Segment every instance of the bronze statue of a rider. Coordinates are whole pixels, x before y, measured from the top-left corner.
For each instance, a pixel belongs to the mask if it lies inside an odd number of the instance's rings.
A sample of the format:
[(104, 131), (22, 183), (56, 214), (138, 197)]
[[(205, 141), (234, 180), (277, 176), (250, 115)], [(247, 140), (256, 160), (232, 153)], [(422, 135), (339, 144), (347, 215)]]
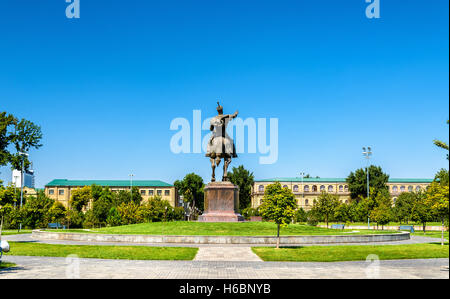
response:
[(207, 145), (207, 149), (206, 156), (210, 158), (212, 169), (212, 177), (211, 181), (214, 182), (215, 180), (215, 168), (219, 166), (222, 158), (224, 159), (223, 173), (223, 177), (222, 181), (228, 181), (227, 170), (228, 166), (231, 162), (232, 158), (236, 158), (237, 156), (235, 148), (233, 141), (226, 132), (226, 128), (230, 120), (238, 116), (238, 111), (231, 115), (227, 114), (223, 115), (223, 107), (217, 102), (218, 108), (217, 106), (218, 115), (212, 118), (210, 122), (210, 130), (213, 132)]

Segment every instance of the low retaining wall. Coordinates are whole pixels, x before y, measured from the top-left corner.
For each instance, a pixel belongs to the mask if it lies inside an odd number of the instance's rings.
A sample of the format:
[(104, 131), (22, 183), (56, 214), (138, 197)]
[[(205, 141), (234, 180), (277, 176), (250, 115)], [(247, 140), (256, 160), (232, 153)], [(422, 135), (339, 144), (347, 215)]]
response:
[[(32, 237), (39, 240), (65, 240), (91, 242), (112, 242), (135, 243), (174, 243), (197, 244), (276, 244), (276, 237), (272, 236), (194, 236), (148, 235), (131, 235), (109, 234), (73, 233), (53, 232), (42, 230), (33, 230)], [(368, 235), (338, 235), (304, 236), (282, 236), (280, 239), (280, 244), (288, 245), (315, 244), (363, 243), (372, 242), (383, 242), (409, 240), (410, 236), (409, 232), (398, 232), (400, 233)]]

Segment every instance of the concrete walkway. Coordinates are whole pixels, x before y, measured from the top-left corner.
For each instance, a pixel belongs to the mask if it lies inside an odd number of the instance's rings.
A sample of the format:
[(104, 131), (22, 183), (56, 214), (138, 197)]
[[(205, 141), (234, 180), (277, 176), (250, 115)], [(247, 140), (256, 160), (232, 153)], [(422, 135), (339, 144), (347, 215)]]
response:
[(364, 261), (352, 262), (313, 263), (273, 262), (249, 262), (185, 261), (142, 261), (122, 260), (78, 259), (58, 257), (39, 257), (7, 256), (5, 260), (19, 265), (11, 269), (0, 270), (0, 279), (12, 279), (16, 278), (25, 279), (81, 278), (85, 279), (102, 278), (118, 278), (122, 279), (135, 278), (182, 279), (276, 279), (282, 278), (293, 279), (346, 279), (383, 278), (436, 279), (449, 279), (449, 272), (442, 269), (450, 264), (448, 259), (429, 259), (380, 261), (374, 265)]
[(241, 261), (262, 261), (257, 255), (253, 253), (250, 247), (241, 247), (227, 246), (225, 247), (200, 247), (198, 252), (194, 260), (197, 261), (236, 261), (234, 262)]

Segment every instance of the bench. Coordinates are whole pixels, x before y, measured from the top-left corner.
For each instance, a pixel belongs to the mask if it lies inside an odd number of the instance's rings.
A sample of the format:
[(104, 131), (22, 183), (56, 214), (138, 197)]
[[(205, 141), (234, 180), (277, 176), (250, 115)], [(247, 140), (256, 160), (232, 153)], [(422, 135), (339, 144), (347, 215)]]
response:
[(411, 232), (412, 233), (414, 233), (414, 227), (410, 225), (400, 225), (399, 228), (399, 230), (407, 230)]
[(345, 224), (332, 224), (331, 229), (341, 229), (343, 230), (345, 226)]
[(66, 229), (66, 227), (65, 226), (60, 224), (61, 223), (49, 223), (48, 226), (50, 228), (59, 229), (63, 228), (61, 229)]

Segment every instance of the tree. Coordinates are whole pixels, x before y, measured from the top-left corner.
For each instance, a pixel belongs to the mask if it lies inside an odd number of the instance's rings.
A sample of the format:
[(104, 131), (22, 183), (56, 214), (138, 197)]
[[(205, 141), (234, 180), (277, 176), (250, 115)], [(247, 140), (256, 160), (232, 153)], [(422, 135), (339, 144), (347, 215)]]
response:
[(17, 202), (20, 195), (19, 194), (13, 186), (8, 186), (6, 187), (0, 186), (0, 205), (4, 205), (9, 204), (13, 205)]
[(108, 214), (111, 208), (112, 207), (111, 202), (106, 199), (101, 197), (101, 198), (93, 202), (92, 211), (93, 215), (95, 219), (95, 226), (101, 226), (105, 224), (108, 216)]
[(267, 186), (260, 207), (260, 212), (263, 217), (270, 220), (274, 221), (277, 225), (277, 241), (276, 248), (279, 248), (280, 238), (280, 227), (284, 227), (288, 225), (292, 220), (295, 215), (297, 205), (295, 197), (291, 190), (287, 188), (282, 188), (280, 183), (276, 182)]
[(425, 193), (421, 191), (422, 192), (414, 193), (414, 198), (411, 210), (411, 219), (420, 223), (423, 225), (423, 231), (425, 234), (426, 230), (426, 224), (427, 222), (432, 220), (432, 210), (430, 204), (430, 202), (426, 200), (426, 195)]
[(72, 192), (72, 195), (70, 201), (70, 206), (75, 210), (79, 212), (83, 210), (87, 205), (92, 197), (91, 192), (91, 187), (89, 186), (84, 186), (84, 187), (76, 189)]
[(228, 177), (231, 182), (239, 187), (239, 206), (240, 210), (250, 207), (251, 203), (251, 194), (252, 188), (254, 181), (254, 174), (249, 171), (245, 169), (243, 165), (237, 167), (233, 167), (232, 172), (228, 172)]
[(445, 186), (449, 186), (449, 171), (445, 169), (441, 169), (435, 176), (434, 181), (436, 181), (440, 183), (440, 184)]
[(10, 160), (10, 153), (7, 149), (13, 137), (13, 133), (12, 128), (17, 122), (16, 118), (12, 115), (5, 112), (0, 112), (0, 166), (5, 166)]
[(47, 227), (48, 223), (48, 219), (47, 216), (48, 212), (53, 205), (55, 200), (49, 198), (45, 195), (43, 191), (39, 191), (37, 196), (29, 196), (25, 202), (21, 211), (22, 215), (22, 219), (24, 226), (32, 228)]
[[(447, 151), (449, 151), (449, 145), (445, 142), (435, 139), (434, 141), (433, 141), (436, 146), (443, 149)], [(449, 159), (449, 155), (447, 152), (447, 160)], [(447, 120), (447, 125), (449, 124), (449, 120)]]
[(351, 220), (351, 212), (350, 205), (349, 205), (345, 203), (340, 203), (335, 209), (334, 214), (334, 218), (336, 221), (345, 223)]
[(411, 192), (402, 192), (398, 197), (395, 203), (395, 205), (393, 209), (393, 213), (400, 223), (404, 220), (407, 224), (408, 223), (412, 216), (412, 210), (416, 200), (416, 196), (415, 193)]
[[(367, 196), (367, 170), (362, 168), (350, 173), (346, 180), (349, 186), (351, 198), (357, 200), (363, 197)], [(374, 188), (374, 195), (376, 196), (377, 193), (382, 190), (387, 190), (387, 183), (389, 179), (389, 175), (385, 174), (380, 167), (375, 166), (371, 165), (369, 168), (369, 187), (370, 189)]]
[(59, 223), (64, 222), (66, 215), (66, 210), (64, 206), (61, 202), (54, 202), (54, 203), (50, 209), (48, 211), (47, 218), (48, 220), (46, 221), (53, 223)]
[(428, 188), (426, 192), (426, 197), (427, 205), (430, 206), (433, 213), (437, 217), (441, 219), (442, 223), (441, 241), (441, 245), (444, 245), (444, 232), (445, 220), (449, 221), (448, 220), (449, 216), (449, 186), (442, 185), (437, 182), (432, 182)]
[(116, 226), (121, 225), (121, 218), (119, 213), (116, 207), (112, 206), (108, 213), (108, 216), (106, 220), (106, 221), (109, 226)]
[(65, 215), (66, 223), (68, 228), (72, 227), (75, 228), (81, 228), (83, 225), (84, 220), (84, 216), (83, 212), (79, 212), (75, 210), (71, 209), (67, 209), (66, 212), (66, 217)]
[(337, 195), (324, 192), (322, 192), (316, 200), (315, 198), (312, 209), (317, 212), (317, 214), (321, 217), (323, 217), (326, 223), (327, 229), (328, 227), (329, 219), (334, 215), (335, 211), (335, 210), (339, 205), (340, 203), (339, 198)]
[(377, 222), (377, 226), (381, 224), (382, 227), (390, 222), (392, 216), (391, 211), (391, 207), (384, 203), (374, 208), (376, 209), (372, 210), (370, 214), (372, 219), (373, 219)]
[(204, 200), (204, 192), (203, 190), (204, 186), (203, 179), (198, 175), (194, 173), (190, 173), (185, 176), (183, 180), (179, 181), (179, 180), (175, 181), (174, 184), (180, 195), (182, 195), (184, 201), (189, 203), (191, 212), (190, 215), (194, 215), (196, 208), (203, 210)]
[(11, 139), (11, 143), (15, 145), (16, 153), (10, 156), (11, 165), (13, 169), (22, 169), (22, 161), (23, 161), (25, 169), (28, 169), (30, 163), (27, 157), (19, 154), (22, 152), (28, 152), (32, 148), (38, 149), (42, 146), (41, 142), (42, 138), (42, 134), (40, 126), (37, 125), (32, 122), (25, 119), (22, 119), (15, 127), (15, 132)]
[(140, 206), (139, 206), (132, 202), (128, 202), (130, 203), (123, 203), (119, 206), (117, 208), (118, 211), (123, 224), (125, 225), (139, 223), (143, 221), (143, 220), (138, 212)]

